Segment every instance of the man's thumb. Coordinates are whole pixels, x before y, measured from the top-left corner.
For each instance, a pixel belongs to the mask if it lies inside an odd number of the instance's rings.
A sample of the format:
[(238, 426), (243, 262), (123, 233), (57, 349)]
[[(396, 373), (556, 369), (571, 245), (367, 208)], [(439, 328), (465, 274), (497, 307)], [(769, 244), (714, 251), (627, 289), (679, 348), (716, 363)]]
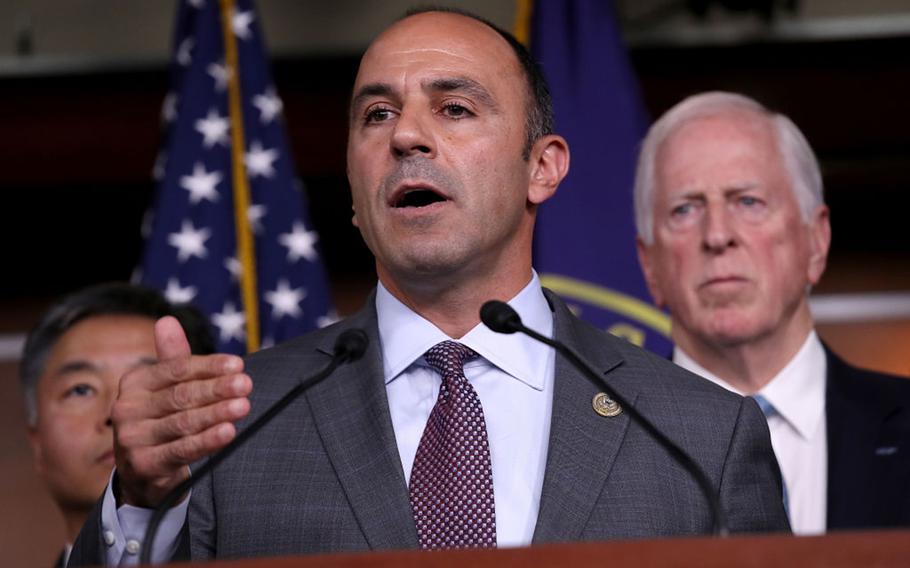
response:
[(187, 359), (191, 354), (191, 350), (184, 331), (178, 320), (172, 316), (165, 316), (158, 320), (155, 325), (155, 337), (156, 351), (159, 362), (169, 361), (177, 359)]

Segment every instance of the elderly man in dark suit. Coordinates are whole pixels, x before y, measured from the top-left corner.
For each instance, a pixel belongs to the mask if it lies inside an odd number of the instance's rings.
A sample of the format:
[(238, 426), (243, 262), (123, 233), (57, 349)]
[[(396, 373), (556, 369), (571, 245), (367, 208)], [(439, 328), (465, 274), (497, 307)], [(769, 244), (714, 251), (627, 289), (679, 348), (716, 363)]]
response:
[(712, 528), (712, 512), (691, 475), (625, 413), (592, 402), (606, 387), (588, 380), (550, 349), (521, 335), (497, 335), (480, 323), (479, 307), (490, 298), (507, 299), (529, 325), (569, 343), (593, 363), (611, 389), (621, 392), (699, 462), (728, 516), (732, 531), (775, 531), (789, 528), (779, 498), (781, 481), (758, 406), (577, 320), (557, 298), (542, 289), (530, 263), (535, 212), (555, 191), (569, 168), (568, 144), (554, 133), (546, 85), (524, 48), (509, 35), (470, 15), (429, 10), (399, 20), (372, 43), (361, 62), (351, 101), (348, 162), (355, 222), (376, 258), (379, 284), (361, 312), (336, 325), (252, 356), (244, 362), (228, 356), (190, 358), (181, 335), (167, 319), (158, 323), (159, 366), (126, 376), (114, 412), (118, 451), (116, 482), (77, 544), (79, 562), (130, 560), (141, 534), (133, 523), (189, 473), (187, 465), (221, 448), (235, 436), (235, 420), (259, 414), (305, 375), (328, 361), (335, 339), (344, 329), (363, 328), (371, 340), (366, 355), (310, 390), (191, 492), (191, 497), (170, 511), (157, 559), (185, 555), (196, 558), (389, 549), (513, 546), (544, 542), (704, 534)]
[(831, 234), (818, 163), (802, 132), (788, 119), (741, 95), (716, 92), (692, 96), (672, 108), (652, 126), (642, 147), (635, 188), (639, 254), (646, 280), (657, 303), (668, 307), (673, 317), (674, 362), (738, 393), (754, 395), (765, 412), (784, 480), (791, 524), (796, 533), (813, 534), (832, 529), (910, 525), (910, 381), (850, 367), (822, 344), (814, 330), (807, 295), (825, 269)]

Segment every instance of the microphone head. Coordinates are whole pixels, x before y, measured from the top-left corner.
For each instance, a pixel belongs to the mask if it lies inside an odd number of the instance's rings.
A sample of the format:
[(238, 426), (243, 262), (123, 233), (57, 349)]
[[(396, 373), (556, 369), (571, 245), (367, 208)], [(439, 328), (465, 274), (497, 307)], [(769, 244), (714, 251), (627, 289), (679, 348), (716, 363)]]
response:
[(490, 300), (483, 304), (480, 311), (480, 316), (482, 321), (487, 327), (496, 332), (508, 334), (520, 331), (522, 327), (522, 323), (520, 317), (516, 311), (506, 303), (498, 300)]
[(356, 328), (352, 328), (341, 333), (336, 340), (334, 347), (335, 356), (343, 355), (345, 360), (349, 362), (354, 361), (362, 357), (366, 350), (369, 342), (367, 334), (362, 329)]

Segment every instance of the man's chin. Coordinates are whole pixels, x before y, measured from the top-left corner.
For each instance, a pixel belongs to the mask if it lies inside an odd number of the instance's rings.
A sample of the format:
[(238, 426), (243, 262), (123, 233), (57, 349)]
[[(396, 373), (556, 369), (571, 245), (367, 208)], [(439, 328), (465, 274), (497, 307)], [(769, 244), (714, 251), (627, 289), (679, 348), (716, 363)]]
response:
[(759, 324), (752, 317), (737, 310), (725, 312), (715, 313), (705, 327), (704, 336), (713, 344), (725, 347), (735, 347), (755, 340), (761, 333)]
[(398, 251), (397, 258), (392, 259), (390, 270), (401, 276), (423, 279), (428, 278), (450, 276), (467, 266), (470, 260), (470, 255), (462, 253), (452, 248), (449, 243), (432, 243), (426, 242)]

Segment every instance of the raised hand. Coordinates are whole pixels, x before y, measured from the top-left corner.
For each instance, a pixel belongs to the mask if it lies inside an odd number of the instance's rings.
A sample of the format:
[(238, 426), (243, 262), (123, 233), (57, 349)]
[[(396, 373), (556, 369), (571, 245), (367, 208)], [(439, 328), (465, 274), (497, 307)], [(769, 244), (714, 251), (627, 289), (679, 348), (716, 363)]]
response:
[(171, 489), (189, 476), (188, 464), (211, 454), (228, 444), (237, 434), (233, 423), (247, 414), (250, 408), (248, 396), (252, 389), (252, 380), (243, 372), (243, 360), (237, 356), (220, 354), (203, 356), (192, 355), (183, 329), (175, 318), (168, 316), (157, 321), (155, 328), (158, 363), (129, 372), (121, 379), (119, 394), (112, 411), (115, 454), (119, 484), (117, 496), (120, 502), (143, 507), (155, 507)]

